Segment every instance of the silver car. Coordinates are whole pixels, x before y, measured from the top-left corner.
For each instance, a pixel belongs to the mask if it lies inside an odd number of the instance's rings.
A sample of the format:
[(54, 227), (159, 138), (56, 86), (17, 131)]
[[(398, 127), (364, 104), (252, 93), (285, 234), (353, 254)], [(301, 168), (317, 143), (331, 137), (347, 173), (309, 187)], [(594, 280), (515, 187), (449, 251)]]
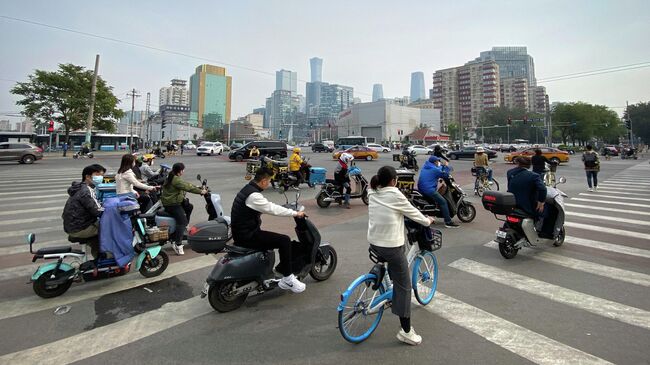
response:
[(21, 164), (31, 164), (35, 161), (43, 158), (42, 149), (31, 144), (32, 143), (20, 142), (2, 142), (0, 145), (0, 161), (17, 161)]

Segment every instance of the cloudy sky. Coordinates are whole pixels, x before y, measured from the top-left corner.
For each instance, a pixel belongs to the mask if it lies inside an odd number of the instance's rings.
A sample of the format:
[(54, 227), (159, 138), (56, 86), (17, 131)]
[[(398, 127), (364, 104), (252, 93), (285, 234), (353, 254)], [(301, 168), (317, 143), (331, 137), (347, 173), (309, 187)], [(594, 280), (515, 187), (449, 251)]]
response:
[[(153, 105), (157, 105), (159, 88), (167, 85), (172, 78), (188, 79), (198, 64), (209, 63), (224, 66), (233, 78), (233, 118), (243, 115), (262, 105), (275, 86), (274, 72), (282, 68), (297, 71), (300, 81), (309, 79), (309, 57), (323, 57), (323, 81), (353, 86), (356, 95), (366, 102), (370, 99), (373, 83), (383, 83), (385, 97), (409, 95), (410, 72), (424, 71), (427, 91), (431, 86), (433, 72), (438, 69), (461, 65), (494, 46), (526, 46), (534, 58), (537, 79), (640, 63), (650, 64), (650, 1), (605, 1), (599, 0), (577, 1), (432, 1), (300, 1), (296, 0), (236, 1), (67, 1), (2, 1), (0, 15), (69, 29), (199, 57), (205, 60), (138, 47), (124, 43), (96, 38), (0, 17), (0, 37), (2, 44), (0, 62), (0, 113), (18, 111), (15, 97), (9, 93), (13, 80), (23, 80), (35, 69), (54, 70), (59, 63), (75, 63), (92, 69), (96, 53), (101, 55), (100, 74), (113, 86), (125, 110), (131, 106), (125, 92), (135, 87), (143, 95), (151, 91)], [(607, 105), (620, 112), (627, 99), (630, 103), (650, 100), (650, 66), (632, 70), (546, 83), (551, 101), (581, 101)], [(145, 109), (143, 97), (137, 100), (136, 109)], [(299, 91), (304, 94), (304, 82), (299, 82)]]

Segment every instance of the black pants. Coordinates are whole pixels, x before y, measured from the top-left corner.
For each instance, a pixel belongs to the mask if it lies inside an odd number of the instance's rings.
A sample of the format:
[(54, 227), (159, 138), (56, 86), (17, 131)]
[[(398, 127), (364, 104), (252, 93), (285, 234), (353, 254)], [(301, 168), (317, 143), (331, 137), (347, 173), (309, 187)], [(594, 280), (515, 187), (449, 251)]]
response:
[(289, 276), (293, 273), (292, 262), (292, 243), (289, 236), (273, 232), (260, 230), (250, 238), (245, 240), (235, 240), (235, 245), (242, 247), (262, 250), (279, 249), (280, 262), (277, 267), (278, 272), (285, 276)]
[(388, 272), (393, 284), (392, 313), (402, 318), (409, 318), (411, 313), (411, 293), (412, 287), (410, 273), (406, 256), (404, 250), (404, 246), (390, 248), (386, 247), (376, 246), (371, 244), (371, 246), (388, 265)]
[(172, 241), (177, 244), (181, 244), (183, 236), (190, 219), (193, 210), (193, 206), (187, 199), (180, 205), (172, 205), (164, 207), (166, 212), (170, 214), (175, 220), (176, 224), (176, 228), (174, 234), (173, 232)]

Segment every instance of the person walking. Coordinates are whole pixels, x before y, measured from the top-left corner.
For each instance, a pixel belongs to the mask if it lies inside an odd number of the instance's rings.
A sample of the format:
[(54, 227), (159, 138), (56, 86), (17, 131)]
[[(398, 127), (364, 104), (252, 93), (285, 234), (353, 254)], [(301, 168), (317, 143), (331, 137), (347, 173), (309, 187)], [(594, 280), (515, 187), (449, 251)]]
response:
[(393, 282), (393, 294), (391, 312), (399, 317), (401, 328), (397, 335), (399, 341), (412, 345), (419, 345), (423, 339), (415, 331), (411, 325), (411, 295), (412, 287), (410, 273), (404, 247), (405, 237), (404, 217), (408, 218), (423, 226), (427, 227), (433, 224), (434, 219), (425, 216), (413, 206), (397, 187), (397, 172), (392, 166), (384, 166), (378, 170), (377, 175), (373, 176), (370, 183), (371, 187), (368, 192), (369, 203), (368, 210), (368, 226), (367, 239), (371, 248), (379, 257), (387, 262), (389, 275)]
[(65, 142), (63, 144), (62, 150), (63, 148), (63, 157), (67, 157), (66, 156), (68, 149), (68, 144), (69, 143)]
[(598, 183), (597, 176), (600, 169), (600, 165), (599, 156), (597, 152), (592, 149), (594, 148), (590, 145), (586, 145), (586, 151), (582, 154), (582, 159), (586, 173), (588, 187), (590, 192), (597, 191), (597, 187)]

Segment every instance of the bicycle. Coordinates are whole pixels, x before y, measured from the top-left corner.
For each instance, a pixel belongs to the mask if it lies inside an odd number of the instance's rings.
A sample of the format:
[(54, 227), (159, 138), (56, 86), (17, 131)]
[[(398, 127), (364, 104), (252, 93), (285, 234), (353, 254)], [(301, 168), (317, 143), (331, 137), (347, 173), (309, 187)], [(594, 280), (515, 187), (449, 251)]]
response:
[[(383, 315), (383, 310), (392, 306), (393, 285), (387, 270), (387, 265), (372, 248), (369, 248), (369, 259), (375, 263), (370, 272), (355, 279), (341, 295), (341, 302), (337, 308), (338, 314), (338, 328), (344, 339), (353, 343), (360, 343), (367, 339), (376, 330)], [(437, 287), (438, 273), (438, 260), (433, 252), (442, 246), (442, 234), (439, 230), (427, 229), (407, 219), (407, 235), (410, 248), (407, 255), (407, 259), (411, 270), (411, 281), (416, 300), (422, 305), (428, 305), (433, 298)], [(430, 238), (426, 235), (430, 231)]]
[(499, 184), (496, 179), (492, 178), (492, 180), (488, 179), (488, 173), (485, 167), (480, 166), (471, 168), (472, 176), (476, 176), (475, 183), (474, 193), (480, 197), (482, 197), (484, 191), (489, 190), (494, 190), (499, 191)]

